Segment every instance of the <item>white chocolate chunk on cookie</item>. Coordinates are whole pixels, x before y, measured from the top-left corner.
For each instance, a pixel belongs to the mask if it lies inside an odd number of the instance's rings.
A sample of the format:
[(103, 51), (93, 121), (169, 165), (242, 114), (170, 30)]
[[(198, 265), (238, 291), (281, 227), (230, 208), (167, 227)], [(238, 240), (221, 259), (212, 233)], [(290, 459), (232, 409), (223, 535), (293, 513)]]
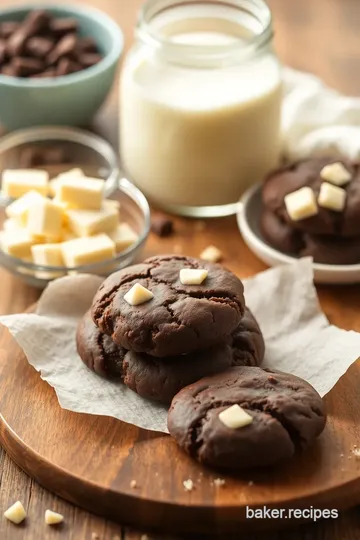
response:
[(136, 306), (147, 302), (151, 300), (154, 296), (152, 292), (138, 283), (137, 283), (124, 295), (124, 299), (130, 306)]
[(15, 524), (19, 524), (25, 519), (27, 515), (25, 510), (21, 502), (17, 501), (10, 507), (4, 512), (4, 517), (10, 521)]
[(180, 270), (180, 282), (184, 285), (198, 285), (202, 284), (205, 279), (207, 278), (208, 274), (208, 270), (204, 269), (198, 269), (184, 268)]
[(45, 512), (45, 523), (49, 525), (54, 525), (62, 523), (64, 520), (64, 516), (61, 514), (53, 511), (49, 509), (48, 508)]
[(323, 167), (319, 174), (321, 178), (338, 186), (346, 185), (350, 181), (352, 177), (351, 173), (347, 170), (341, 162), (334, 162), (336, 163), (329, 164)]
[(294, 221), (299, 221), (315, 215), (318, 213), (318, 209), (314, 192), (310, 187), (304, 187), (300, 189), (289, 194), (285, 196), (284, 200), (287, 211), (290, 217)]
[(243, 409), (237, 404), (235, 404), (222, 411), (219, 415), (219, 420), (227, 427), (231, 429), (236, 429), (247, 426), (253, 422), (253, 418)]
[(221, 251), (215, 246), (211, 245), (204, 249), (200, 255), (200, 259), (205, 260), (209, 262), (215, 263), (221, 260), (223, 255)]
[(331, 184), (327, 182), (323, 182), (320, 188), (320, 192), (318, 198), (318, 202), (319, 206), (332, 210), (340, 212), (344, 210), (346, 202), (346, 191), (342, 188)]

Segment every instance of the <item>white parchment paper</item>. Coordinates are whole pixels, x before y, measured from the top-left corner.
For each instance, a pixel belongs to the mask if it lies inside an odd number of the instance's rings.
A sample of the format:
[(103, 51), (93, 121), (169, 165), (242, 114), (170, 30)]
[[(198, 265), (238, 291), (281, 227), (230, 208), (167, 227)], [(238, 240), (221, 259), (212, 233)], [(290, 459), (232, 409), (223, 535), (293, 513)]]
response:
[[(79, 275), (61, 278), (53, 282), (44, 292), (38, 304), (37, 313), (13, 315), (0, 317), (0, 322), (7, 327), (24, 351), (30, 363), (55, 390), (62, 407), (77, 412), (111, 416), (149, 430), (167, 432), (166, 422), (167, 410), (164, 406), (143, 399), (120, 383), (108, 381), (95, 374), (84, 365), (76, 353), (75, 334), (78, 321), (90, 306), (101, 279), (91, 275)], [(313, 282), (311, 258), (304, 258), (293, 264), (268, 270), (244, 282), (246, 302), (258, 320), (266, 340), (266, 356), (264, 365), (292, 373), (306, 379), (324, 396), (360, 355), (360, 334), (352, 331), (346, 331), (330, 325), (319, 306)]]

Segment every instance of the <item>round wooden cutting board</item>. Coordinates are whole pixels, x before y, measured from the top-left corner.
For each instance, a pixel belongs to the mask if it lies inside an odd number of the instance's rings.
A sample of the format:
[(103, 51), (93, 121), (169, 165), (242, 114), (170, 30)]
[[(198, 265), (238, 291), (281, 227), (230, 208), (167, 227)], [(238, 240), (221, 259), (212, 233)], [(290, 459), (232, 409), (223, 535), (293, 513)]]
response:
[[(152, 528), (182, 532), (222, 533), (253, 528), (276, 527), (294, 521), (246, 519), (246, 506), (253, 508), (265, 505), (270, 508), (345, 508), (360, 502), (360, 460), (352, 453), (356, 444), (360, 447), (359, 413), (360, 409), (360, 366), (354, 365), (326, 398), (329, 416), (326, 429), (313, 448), (296, 457), (284, 466), (261, 472), (248, 472), (233, 476), (204, 468), (193, 461), (180, 450), (169, 436), (140, 429), (111, 418), (73, 413), (60, 408), (54, 391), (27, 362), (23, 353), (6, 329), (2, 328), (0, 336), (0, 425), (1, 443), (16, 463), (45, 487), (68, 500), (91, 511), (137, 527)], [(188, 479), (194, 481), (194, 489), (190, 492), (184, 490), (183, 481)], [(220, 487), (212, 482), (217, 478), (225, 478), (225, 485)]]

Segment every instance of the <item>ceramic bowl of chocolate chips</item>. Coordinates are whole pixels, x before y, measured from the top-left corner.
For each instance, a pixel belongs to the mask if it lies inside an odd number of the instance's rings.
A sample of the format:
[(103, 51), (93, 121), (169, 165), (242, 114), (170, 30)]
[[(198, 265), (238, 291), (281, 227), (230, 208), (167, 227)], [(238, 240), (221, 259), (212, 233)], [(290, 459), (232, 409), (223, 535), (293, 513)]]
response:
[(61, 6), (42, 6), (40, 9), (28, 6), (0, 10), (0, 122), (9, 130), (38, 125), (60, 125), (87, 126), (104, 101), (114, 81), (116, 70), (123, 48), (123, 35), (121, 30), (113, 20), (101, 11), (87, 7), (65, 5)]

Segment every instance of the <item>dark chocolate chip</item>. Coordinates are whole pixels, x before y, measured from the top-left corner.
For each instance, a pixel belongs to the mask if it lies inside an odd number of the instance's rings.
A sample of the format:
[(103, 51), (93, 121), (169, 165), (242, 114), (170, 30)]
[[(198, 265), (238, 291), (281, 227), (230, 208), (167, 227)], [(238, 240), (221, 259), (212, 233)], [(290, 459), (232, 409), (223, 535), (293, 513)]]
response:
[(31, 77), (34, 78), (51, 78), (56, 77), (56, 68), (52, 67), (50, 67), (45, 70), (38, 73), (32, 75)]
[(28, 76), (43, 71), (45, 66), (42, 60), (34, 58), (22, 57), (13, 58), (11, 64), (15, 67), (18, 72), (18, 76)]
[(65, 56), (72, 56), (76, 53), (77, 37), (75, 34), (67, 34), (59, 41), (53, 50), (48, 56), (48, 60), (50, 64), (54, 64), (61, 58)]
[(96, 64), (102, 60), (102, 56), (100, 54), (96, 53), (85, 53), (78, 56), (79, 61), (82, 65), (84, 68), (90, 67)]
[(30, 37), (45, 31), (48, 30), (52, 17), (49, 13), (43, 10), (34, 10), (29, 12), (23, 23), (23, 27), (26, 29), (26, 33), (27, 37)]
[(30, 55), (34, 56), (38, 58), (45, 58), (50, 52), (54, 46), (54, 41), (49, 38), (37, 36), (34, 36), (29, 39), (26, 44), (26, 52)]
[(16, 30), (20, 27), (20, 23), (16, 21), (6, 21), (0, 24), (0, 34), (1, 38), (7, 39), (13, 34), (14, 34)]
[(6, 64), (1, 67), (1, 74), (4, 75), (16, 77), (20, 75), (19, 74), (18, 70), (15, 65), (10, 64)]
[(63, 148), (57, 147), (29, 146), (24, 148), (20, 154), (19, 165), (24, 168), (38, 167), (38, 166), (59, 164), (67, 161), (65, 152)]
[(3, 64), (6, 60), (7, 54), (6, 41), (0, 38), (0, 64)]
[(24, 53), (26, 44), (28, 37), (26, 29), (23, 27), (19, 27), (9, 38), (7, 41), (7, 47), (6, 45), (8, 55), (12, 57), (18, 56)]
[(153, 233), (160, 237), (165, 237), (170, 236), (173, 232), (173, 222), (171, 219), (161, 216), (155, 216), (152, 220), (151, 225), (151, 229)]
[(75, 33), (78, 28), (78, 20), (71, 18), (55, 18), (50, 21), (49, 29), (54, 37), (61, 37), (69, 33)]
[(96, 42), (92, 37), (85, 37), (79, 39), (77, 45), (77, 49), (79, 53), (83, 52), (90, 53), (96, 53), (98, 50)]
[(76, 72), (81, 70), (82, 66), (78, 63), (68, 58), (62, 58), (59, 62), (57, 67), (56, 70), (56, 76), (62, 76)]

